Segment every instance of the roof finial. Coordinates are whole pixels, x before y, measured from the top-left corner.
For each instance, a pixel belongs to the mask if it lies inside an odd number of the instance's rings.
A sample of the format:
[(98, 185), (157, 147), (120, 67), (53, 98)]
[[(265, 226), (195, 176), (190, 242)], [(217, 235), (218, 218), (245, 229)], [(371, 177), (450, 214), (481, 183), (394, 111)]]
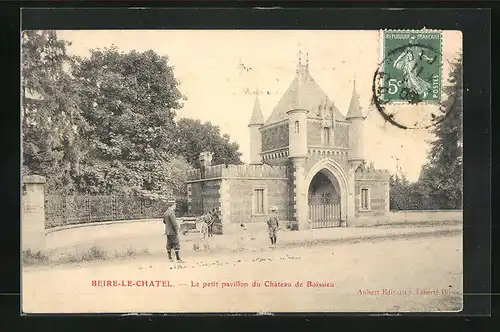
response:
[(301, 71), (300, 70), (302, 66), (302, 55), (301, 46), (299, 42), (298, 47), (298, 58), (297, 71)]

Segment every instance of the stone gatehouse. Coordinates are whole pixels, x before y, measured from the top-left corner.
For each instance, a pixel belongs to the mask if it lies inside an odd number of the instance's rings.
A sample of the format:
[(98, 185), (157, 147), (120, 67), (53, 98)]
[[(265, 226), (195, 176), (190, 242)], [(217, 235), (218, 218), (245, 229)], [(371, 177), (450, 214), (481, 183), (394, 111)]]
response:
[(365, 118), (361, 110), (355, 84), (347, 114), (343, 115), (310, 75), (308, 61), (302, 65), (300, 57), (295, 77), (267, 120), (264, 120), (258, 97), (255, 101), (249, 124), (251, 162), (247, 165), (211, 165), (212, 155), (209, 151), (200, 154), (201, 168), (188, 174), (188, 208), (192, 214), (197, 215), (218, 207), (222, 215), (222, 224), (264, 222), (270, 207), (275, 205), (280, 219), (296, 221), (301, 229), (355, 225), (357, 217), (386, 214), (389, 210), (389, 173), (384, 170), (364, 170), (359, 167), (363, 161), (363, 127)]

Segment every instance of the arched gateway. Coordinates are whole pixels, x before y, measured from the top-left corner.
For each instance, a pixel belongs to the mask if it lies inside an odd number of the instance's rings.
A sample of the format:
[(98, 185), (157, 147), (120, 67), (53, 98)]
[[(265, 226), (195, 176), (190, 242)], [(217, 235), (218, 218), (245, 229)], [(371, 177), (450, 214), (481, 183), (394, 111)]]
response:
[(295, 77), (266, 120), (263, 115), (259, 100), (256, 95), (248, 127), (250, 135), (250, 165), (211, 165), (211, 153), (205, 152), (200, 153), (200, 169), (189, 171), (187, 185), (188, 198), (187, 207), (190, 214), (200, 215), (215, 208), (220, 210), (223, 229), (227, 230), (245, 223), (265, 223), (271, 207), (275, 207), (279, 219), (296, 222), (299, 230), (313, 228), (355, 225), (358, 217), (373, 216), (388, 212), (389, 206), (389, 174), (383, 171), (358, 169), (363, 160), (364, 116), (359, 103), (359, 99), (354, 83), (350, 104), (344, 116), (311, 75), (308, 60), (304, 63), (299, 58)]
[(347, 204), (347, 189), (348, 183), (346, 174), (343, 170), (334, 160), (328, 159), (324, 159), (311, 168), (308, 174), (306, 182), (308, 185), (308, 217), (312, 228), (336, 227), (341, 225), (341, 222), (346, 220)]

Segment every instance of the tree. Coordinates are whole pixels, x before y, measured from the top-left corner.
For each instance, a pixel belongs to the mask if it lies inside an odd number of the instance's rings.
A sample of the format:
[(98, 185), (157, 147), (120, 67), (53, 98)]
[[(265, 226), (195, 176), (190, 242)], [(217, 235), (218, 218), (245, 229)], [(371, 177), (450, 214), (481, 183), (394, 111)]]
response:
[(67, 193), (73, 190), (72, 176), (77, 172), (80, 155), (78, 147), (80, 143), (79, 129), (86, 127), (79, 110), (76, 89), (72, 79), (67, 69), (72, 65), (72, 59), (67, 53), (66, 48), (70, 43), (58, 39), (55, 31), (24, 31), (22, 37), (22, 108), (23, 174), (39, 174), (47, 177), (47, 187), (50, 192)]
[(438, 207), (444, 209), (461, 209), (463, 189), (462, 170), (463, 165), (462, 158), (462, 148), (463, 144), (462, 131), (463, 112), (462, 107), (462, 61), (460, 59), (453, 63), (449, 81), (450, 85), (444, 88), (444, 91), (449, 97), (448, 103), (451, 104), (448, 116), (432, 130), (436, 140), (430, 141), (431, 147), (428, 160), (423, 168), (420, 182), (429, 189), (429, 199), (437, 203)]
[(390, 175), (389, 179), (390, 189), (390, 210), (405, 210), (409, 209), (410, 203), (409, 205), (410, 197), (410, 183), (404, 175), (400, 176), (396, 175)]
[(199, 154), (204, 151), (208, 151), (213, 152), (213, 158), (212, 163), (216, 165), (219, 164), (241, 164), (241, 155), (238, 144), (230, 141), (230, 136), (226, 134), (220, 135), (220, 127), (212, 125), (210, 122), (203, 123), (199, 120), (183, 118), (177, 122), (177, 147), (176, 152), (187, 160), (193, 167), (199, 167)]
[(146, 191), (151, 193), (175, 191), (179, 179), (174, 179), (174, 174), (179, 175), (178, 169), (184, 169), (183, 160), (175, 157), (175, 124), (173, 120), (177, 110), (181, 108), (183, 97), (178, 88), (179, 83), (174, 76), (173, 68), (168, 64), (168, 58), (157, 54), (151, 50), (143, 53), (132, 51), (128, 53), (120, 52), (115, 46), (101, 50), (91, 50), (90, 58), (79, 58), (73, 74), (79, 85), (82, 114), (90, 126), (87, 132), (88, 146), (86, 152), (87, 157), (78, 179), (79, 190), (96, 193), (125, 193)]

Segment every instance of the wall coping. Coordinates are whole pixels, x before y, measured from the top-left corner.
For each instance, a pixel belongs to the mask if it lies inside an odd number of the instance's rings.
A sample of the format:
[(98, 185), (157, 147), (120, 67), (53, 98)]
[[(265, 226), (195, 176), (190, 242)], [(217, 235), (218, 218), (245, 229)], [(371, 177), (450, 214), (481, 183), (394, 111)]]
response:
[(107, 225), (114, 224), (122, 224), (136, 222), (140, 222), (159, 221), (162, 219), (160, 218), (150, 218), (148, 219), (139, 219), (125, 220), (115, 221), (93, 222), (89, 222), (85, 223), (73, 224), (62, 226), (58, 226), (46, 229), (45, 232), (46, 234), (60, 231), (70, 229), (84, 227), (90, 227)]
[(24, 184), (44, 184), (46, 183), (46, 179), (44, 176), (38, 175), (27, 175), (22, 177), (23, 183)]
[(219, 181), (226, 180), (289, 180), (289, 178), (283, 177), (228, 177), (225, 176), (221, 177), (217, 177), (204, 179), (188, 180), (186, 182), (187, 184), (194, 183), (209, 181), (214, 181), (221, 180)]
[(425, 212), (462, 212), (463, 214), (463, 210), (457, 210), (449, 209), (447, 210), (390, 210), (390, 213), (404, 213)]

